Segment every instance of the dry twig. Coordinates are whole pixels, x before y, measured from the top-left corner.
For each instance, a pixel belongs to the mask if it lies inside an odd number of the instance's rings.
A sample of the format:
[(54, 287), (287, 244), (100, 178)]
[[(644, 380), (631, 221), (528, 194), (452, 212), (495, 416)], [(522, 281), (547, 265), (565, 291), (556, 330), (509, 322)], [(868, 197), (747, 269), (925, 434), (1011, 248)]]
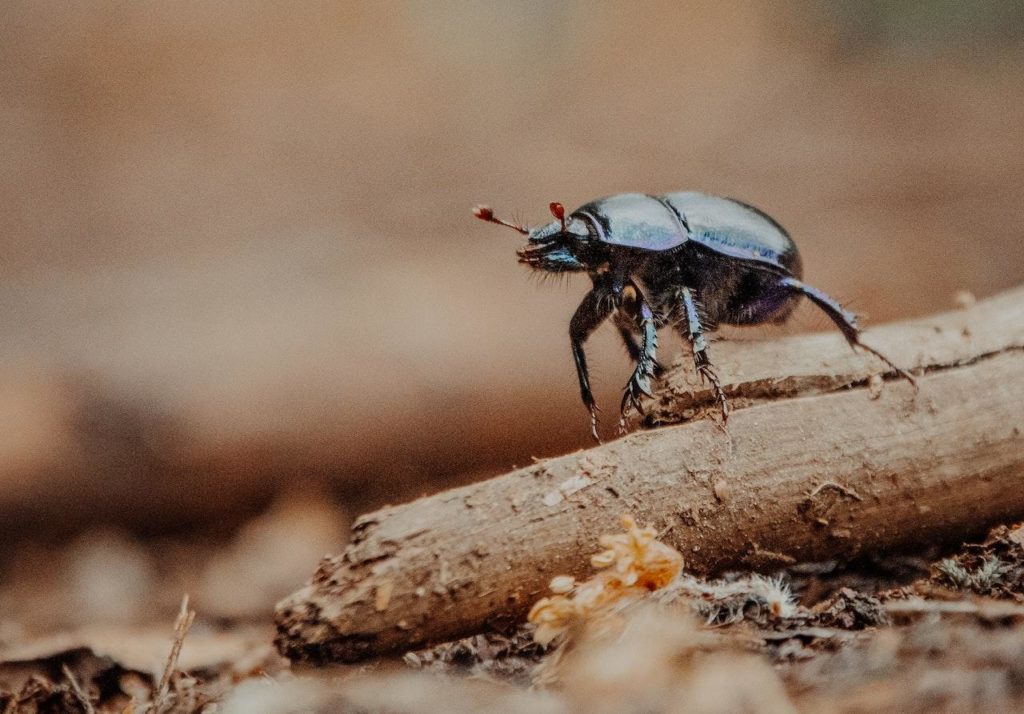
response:
[(66, 663), (62, 667), (63, 673), (69, 684), (72, 692), (79, 703), (87, 714), (95, 714), (95, 709), (91, 700), (81, 686), (81, 685)]
[[(735, 407), (726, 436), (707, 419), (640, 433), (586, 451), (546, 461), (490, 480), (368, 514), (354, 524), (352, 542), (342, 555), (324, 559), (309, 585), (278, 605), (279, 649), (291, 658), (314, 662), (349, 661), (470, 634), (489, 626), (519, 621), (554, 574), (584, 575), (582, 552), (625, 511), (666, 534), (666, 541), (684, 554), (688, 571), (706, 574), (732, 567), (769, 569), (794, 560), (849, 558), (861, 552), (965, 538), (1024, 513), (1024, 317), (1022, 288), (966, 309), (868, 331), (864, 339), (919, 374), (918, 395), (903, 381), (886, 381), (879, 399), (869, 397), (871, 376), (887, 367), (849, 349), (837, 334), (795, 336), (772, 343), (719, 343), (715, 357)], [(714, 395), (684, 365), (672, 371), (652, 408), (652, 423), (677, 423), (714, 405)]]
[(174, 626), (175, 634), (173, 643), (160, 681), (148, 711), (152, 714), (159, 714), (169, 703), (172, 677), (177, 670), (177, 666), (183, 644), (195, 617), (195, 611), (190, 609), (187, 593), (182, 600), (181, 607)]

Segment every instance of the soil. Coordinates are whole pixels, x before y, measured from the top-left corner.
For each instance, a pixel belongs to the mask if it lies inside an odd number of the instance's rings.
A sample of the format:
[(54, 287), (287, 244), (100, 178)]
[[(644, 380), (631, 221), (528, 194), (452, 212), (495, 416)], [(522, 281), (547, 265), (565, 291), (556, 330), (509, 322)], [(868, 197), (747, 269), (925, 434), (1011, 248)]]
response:
[[(163, 712), (328, 711), (451, 712), (452, 702), (487, 703), (498, 711), (527, 711), (522, 706), (551, 707), (550, 711), (579, 711), (601, 690), (603, 711), (634, 711), (638, 701), (656, 705), (656, 711), (732, 711), (736, 701), (748, 701), (746, 711), (907, 711), (1012, 711), (1024, 706), (1021, 663), (1024, 652), (1024, 526), (1000, 526), (984, 542), (968, 544), (949, 554), (927, 553), (868, 559), (845, 565), (834, 562), (801, 565), (778, 571), (771, 582), (792, 595), (784, 607), (767, 605), (751, 576), (737, 573), (712, 581), (686, 576), (680, 595), (635, 601), (618, 613), (622, 621), (608, 632), (589, 632), (590, 624), (545, 647), (534, 642), (530, 625), (520, 625), (503, 634), (493, 632), (354, 666), (312, 670), (292, 667), (269, 647), (269, 628), (224, 620), (196, 622), (187, 632), (168, 624), (164, 631), (127, 627), (85, 630), (59, 639), (8, 635), (0, 653), (0, 712), (145, 712), (166, 678), (165, 692), (154, 710)], [(691, 704), (676, 700), (679, 681), (688, 681), (697, 671), (701, 682), (722, 682), (745, 673), (749, 678), (721, 691), (718, 709), (707, 709), (705, 684)], [(184, 642), (180, 659), (170, 659), (175, 640)], [(268, 700), (281, 708), (248, 709)], [(415, 703), (406, 699), (409, 690), (418, 692)]]

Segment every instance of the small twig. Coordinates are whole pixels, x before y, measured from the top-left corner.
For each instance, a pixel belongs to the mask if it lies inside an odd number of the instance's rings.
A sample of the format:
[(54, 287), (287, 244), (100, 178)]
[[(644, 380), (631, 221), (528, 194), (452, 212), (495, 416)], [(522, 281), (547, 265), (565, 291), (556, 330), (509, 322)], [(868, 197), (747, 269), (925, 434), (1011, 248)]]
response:
[(986, 619), (1024, 618), (1024, 608), (1015, 603), (985, 600), (979, 601), (962, 600), (958, 601), (925, 600), (921, 598), (912, 598), (905, 600), (894, 600), (885, 603), (885, 610), (892, 615), (914, 616), (919, 615), (973, 615)]
[(862, 502), (863, 498), (855, 490), (832, 481), (826, 481), (817, 486), (809, 495), (809, 498), (813, 498), (826, 489), (832, 489), (848, 497)]
[[(916, 403), (901, 388), (871, 400), (863, 386), (878, 366), (851, 351), (839, 335), (802, 335), (768, 343), (728, 343), (716, 353), (723, 373), (736, 375), (727, 390), (736, 397), (726, 440), (704, 420), (633, 434), (615, 442), (399, 506), (391, 506), (361, 518), (343, 555), (326, 558), (308, 584), (277, 605), (278, 649), (294, 661), (313, 663), (355, 662), (478, 633), (496, 624), (518, 621), (547, 589), (552, 573), (580, 576), (587, 570), (580, 546), (598, 539), (626, 506), (686, 556), (688, 572), (712, 574), (753, 565), (774, 569), (786, 561), (846, 560), (936, 542), (957, 542), (995, 523), (1010, 521), (1024, 514), (1020, 476), (1024, 467), (1024, 319), (1024, 287), (963, 310), (881, 328), (866, 335), (902, 363), (925, 371)], [(692, 410), (709, 406), (713, 398), (694, 384), (691, 366), (680, 364), (650, 407), (651, 423), (681, 424)], [(595, 485), (569, 494), (559, 486), (585, 477)], [(387, 608), (378, 607), (377, 590), (387, 584)]]
[(86, 714), (95, 714), (95, 709), (90, 699), (82, 688), (76, 677), (70, 669), (67, 664), (63, 664), (62, 669), (63, 673), (69, 684), (72, 692), (83, 708)]
[(172, 676), (177, 669), (177, 665), (183, 644), (195, 616), (195, 611), (189, 608), (189, 598), (187, 594), (183, 597), (180, 610), (175, 622), (175, 637), (160, 682), (148, 711), (155, 714), (161, 711), (170, 693), (170, 687)]

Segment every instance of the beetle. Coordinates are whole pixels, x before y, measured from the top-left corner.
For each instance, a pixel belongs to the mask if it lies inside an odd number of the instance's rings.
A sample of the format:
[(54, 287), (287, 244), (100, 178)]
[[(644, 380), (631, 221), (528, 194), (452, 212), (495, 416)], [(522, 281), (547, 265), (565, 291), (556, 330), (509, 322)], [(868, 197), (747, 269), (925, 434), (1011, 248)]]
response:
[(554, 221), (533, 229), (497, 218), (488, 206), (476, 206), (475, 217), (515, 229), (529, 239), (517, 253), (519, 262), (539, 271), (558, 273), (587, 272), (593, 284), (570, 320), (569, 334), (583, 403), (589, 412), (593, 438), (598, 441), (598, 408), (591, 390), (584, 343), (593, 331), (607, 319), (612, 318), (636, 367), (624, 390), (620, 408), (620, 430), (624, 431), (630, 407), (642, 414), (641, 395), (652, 396), (651, 382), (662, 370), (656, 358), (659, 328), (671, 324), (690, 345), (696, 371), (712, 388), (724, 425), (729, 417), (728, 400), (709, 357), (707, 334), (721, 324), (739, 325), (780, 324), (788, 319), (801, 299), (806, 298), (828, 315), (851, 345), (876, 356), (916, 387), (915, 379), (877, 350), (861, 342), (857, 317), (824, 292), (803, 282), (801, 257), (789, 233), (770, 215), (743, 201), (696, 192), (659, 194), (623, 193), (594, 200), (567, 215), (562, 204), (555, 202), (549, 205)]

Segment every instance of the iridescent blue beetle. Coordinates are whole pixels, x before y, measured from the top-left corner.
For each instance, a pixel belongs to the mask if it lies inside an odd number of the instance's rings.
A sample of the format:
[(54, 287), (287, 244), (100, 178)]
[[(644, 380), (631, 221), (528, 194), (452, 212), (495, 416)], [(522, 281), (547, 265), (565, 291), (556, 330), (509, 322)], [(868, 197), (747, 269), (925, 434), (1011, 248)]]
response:
[(567, 216), (561, 203), (549, 204), (556, 220), (533, 230), (496, 218), (489, 207), (480, 206), (473, 210), (478, 218), (513, 228), (528, 237), (528, 244), (518, 252), (519, 261), (535, 269), (552, 272), (588, 272), (594, 285), (570, 321), (570, 338), (584, 404), (590, 413), (592, 434), (597, 440), (597, 406), (591, 391), (583, 342), (606, 318), (612, 317), (636, 366), (622, 396), (620, 428), (624, 428), (630, 406), (641, 411), (640, 394), (651, 396), (651, 379), (661, 371), (656, 359), (657, 329), (670, 323), (690, 343), (697, 372), (712, 386), (725, 423), (729, 413), (726, 395), (709, 359), (706, 335), (719, 324), (748, 325), (785, 322), (804, 295), (832, 318), (852, 347), (858, 347), (882, 359), (891, 369), (914, 384), (914, 378), (876, 350), (861, 342), (856, 316), (826, 294), (801, 282), (802, 268), (799, 252), (786, 230), (763, 211), (737, 200), (693, 192), (678, 192), (658, 196), (635, 193), (620, 194), (589, 202)]

